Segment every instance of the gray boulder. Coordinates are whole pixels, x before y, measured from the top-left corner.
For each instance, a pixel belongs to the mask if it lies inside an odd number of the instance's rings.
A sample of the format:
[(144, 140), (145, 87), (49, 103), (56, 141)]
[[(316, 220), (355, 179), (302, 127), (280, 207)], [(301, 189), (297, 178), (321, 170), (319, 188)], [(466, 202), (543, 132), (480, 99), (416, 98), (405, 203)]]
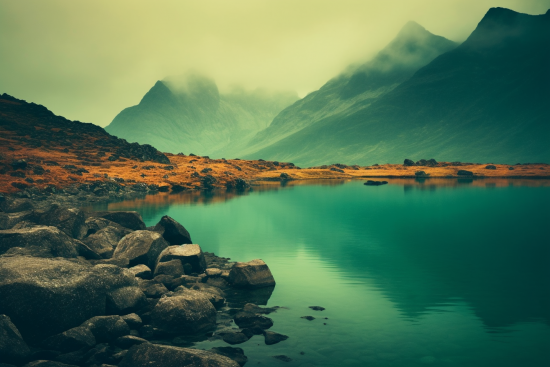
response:
[(141, 216), (138, 212), (132, 211), (106, 211), (102, 212), (93, 212), (87, 213), (87, 217), (92, 217), (103, 218), (109, 220), (129, 229), (134, 230), (145, 230), (146, 226)]
[(238, 363), (241, 367), (245, 365), (247, 363), (248, 359), (244, 354), (244, 353), (243, 349), (235, 347), (215, 347), (209, 350), (211, 351), (211, 352), (225, 356), (233, 360)]
[(54, 204), (46, 210), (35, 210), (33, 214), (37, 223), (43, 225), (56, 227), (72, 238), (81, 239), (87, 234), (87, 228), (85, 224), (85, 218), (84, 214), (81, 210), (74, 208), (68, 208)]
[(126, 322), (121, 316), (115, 315), (109, 316), (96, 316), (84, 322), (81, 326), (90, 330), (98, 343), (112, 342), (113, 341), (120, 337), (125, 336), (130, 334), (130, 328)]
[(270, 331), (264, 331), (265, 343), (267, 345), (272, 345), (288, 339), (288, 336), (274, 332)]
[(132, 313), (142, 307), (146, 302), (146, 297), (139, 287), (134, 285), (130, 286), (122, 287), (109, 292), (107, 295), (106, 312), (110, 314), (121, 315)]
[(0, 258), (0, 314), (5, 314), (9, 316), (27, 342), (36, 342), (48, 337), (81, 325), (85, 321), (95, 316), (106, 315), (107, 299), (119, 290), (129, 287), (135, 287), (139, 291), (135, 277), (125, 269), (112, 265), (98, 265), (94, 267), (62, 259), (51, 259), (15, 256), (17, 257)]
[(184, 293), (179, 293), (171, 297), (162, 297), (158, 302), (151, 313), (151, 324), (155, 327), (167, 333), (194, 334), (215, 328), (216, 322), (216, 310), (207, 297), (199, 292), (189, 290)]
[(466, 170), (458, 170), (457, 175), (466, 176), (473, 176), (473, 172)]
[(154, 275), (155, 276), (162, 274), (169, 275), (173, 277), (179, 277), (184, 275), (184, 269), (181, 261), (177, 259), (175, 259), (168, 261), (164, 262), (160, 262), (156, 264)]
[(2, 362), (18, 364), (26, 362), (30, 356), (31, 352), (18, 330), (7, 315), (0, 315), (0, 361)]
[(87, 327), (79, 326), (68, 330), (56, 335), (54, 335), (46, 339), (42, 342), (42, 346), (48, 349), (52, 349), (64, 353), (72, 352), (84, 348), (90, 348), (96, 345), (96, 340), (92, 332)]
[(131, 266), (142, 264), (146, 264), (149, 268), (154, 269), (156, 261), (159, 256), (169, 245), (162, 237), (159, 233), (145, 230), (138, 230), (127, 235), (121, 239), (116, 248), (113, 255), (114, 258), (128, 258)]
[(139, 265), (134, 266), (129, 269), (135, 276), (144, 279), (148, 279), (152, 278), (152, 273), (151, 269), (147, 266), (143, 264), (139, 264)]
[(134, 345), (138, 345), (144, 343), (150, 343), (147, 340), (136, 336), (126, 335), (128, 336), (123, 336), (119, 338), (115, 341), (115, 345), (122, 349), (127, 349), (133, 346)]
[(123, 237), (131, 232), (131, 230), (121, 227), (117, 228), (112, 226), (107, 226), (99, 230), (85, 238), (81, 241), (84, 243), (92, 250), (98, 254), (103, 258), (108, 258), (112, 257), (114, 250), (118, 243)]
[(157, 263), (167, 262), (175, 259), (181, 261), (182, 265), (186, 268), (186, 264), (189, 264), (188, 269), (184, 272), (199, 273), (205, 272), (206, 267), (206, 263), (204, 255), (199, 245), (195, 244), (186, 244), (181, 246), (170, 246), (163, 250), (158, 257)]
[(172, 218), (168, 216), (163, 216), (153, 229), (155, 231), (161, 233), (164, 239), (172, 245), (192, 244), (192, 241), (189, 232), (179, 223)]
[(4, 230), (13, 228), (17, 224), (21, 222), (26, 221), (32, 220), (33, 216), (31, 211), (24, 211), (22, 212), (12, 213), (8, 213), (0, 212), (0, 230)]
[(241, 288), (257, 288), (273, 286), (275, 285), (275, 281), (269, 268), (262, 259), (256, 259), (248, 262), (237, 262), (232, 268), (229, 274), (229, 281), (233, 286)]
[(6, 253), (11, 254), (15, 253), (29, 255), (37, 257), (59, 257), (74, 258), (79, 255), (80, 242), (68, 236), (57, 228), (52, 226), (37, 226), (33, 227), (20, 229), (0, 230), (0, 255)]
[(165, 285), (154, 280), (140, 280), (139, 283), (140, 288), (145, 295), (149, 298), (159, 298), (163, 295), (169, 292)]
[(137, 329), (141, 327), (143, 323), (141, 318), (137, 315), (137, 314), (134, 313), (122, 316), (122, 318), (127, 324), (131, 329)]
[(4, 200), (0, 201), (0, 210), (6, 213), (12, 213), (31, 210), (35, 207), (34, 206), (32, 200), (28, 199), (20, 198), (7, 198)]
[(144, 343), (139, 345), (135, 345), (129, 349), (127, 353), (118, 366), (121, 367), (179, 367), (183, 366), (202, 367), (239, 367), (238, 363), (227, 357), (214, 353), (202, 350), (159, 345), (148, 343)]

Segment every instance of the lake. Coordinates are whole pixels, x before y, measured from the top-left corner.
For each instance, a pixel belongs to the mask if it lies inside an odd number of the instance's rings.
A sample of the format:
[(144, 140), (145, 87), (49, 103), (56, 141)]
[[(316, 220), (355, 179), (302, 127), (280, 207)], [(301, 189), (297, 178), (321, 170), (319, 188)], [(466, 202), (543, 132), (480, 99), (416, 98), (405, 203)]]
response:
[[(240, 262), (261, 257), (269, 266), (278, 283), (267, 305), (286, 307), (268, 316), (274, 319), (272, 330), (289, 336), (289, 340), (267, 347), (260, 335), (234, 347), (243, 348), (251, 366), (428, 366), (487, 367), (550, 366), (550, 181), (493, 179), (461, 181), (454, 179), (390, 179), (388, 185), (376, 187), (364, 186), (362, 181), (329, 181), (306, 184), (270, 185), (255, 187), (250, 193), (187, 193), (149, 196), (145, 199), (105, 205), (96, 209), (138, 210), (148, 226), (155, 224), (163, 215), (169, 215), (184, 225), (202, 249)], [(222, 341), (197, 343), (196, 348), (209, 349), (215, 346), (228, 346)], [(271, 357), (283, 354), (294, 360), (288, 364)], [(326, 311), (313, 311), (307, 306), (323, 306)], [(311, 322), (300, 317), (308, 315), (316, 317)]]

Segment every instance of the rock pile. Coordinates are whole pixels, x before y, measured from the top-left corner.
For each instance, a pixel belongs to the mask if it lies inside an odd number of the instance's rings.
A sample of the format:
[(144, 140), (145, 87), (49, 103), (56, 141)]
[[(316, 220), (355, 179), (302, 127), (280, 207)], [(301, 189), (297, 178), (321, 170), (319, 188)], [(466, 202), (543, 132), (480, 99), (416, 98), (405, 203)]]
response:
[(220, 347), (205, 351), (180, 347), (191, 345), (193, 340), (220, 339), (232, 344), (244, 343), (254, 335), (264, 335), (267, 346), (286, 340), (287, 336), (267, 330), (274, 324), (266, 315), (278, 308), (261, 308), (255, 304), (266, 304), (276, 282), (263, 260), (235, 263), (203, 251), (199, 245), (192, 243), (190, 234), (181, 224), (165, 215), (156, 226), (147, 228), (138, 212), (89, 212), (56, 204), (41, 205), (38, 209), (24, 199), (2, 198), (0, 205), (0, 358), (1, 366), (80, 366), (85, 367), (134, 366), (177, 366), (189, 364), (195, 366), (242, 366), (247, 361), (241, 348)]

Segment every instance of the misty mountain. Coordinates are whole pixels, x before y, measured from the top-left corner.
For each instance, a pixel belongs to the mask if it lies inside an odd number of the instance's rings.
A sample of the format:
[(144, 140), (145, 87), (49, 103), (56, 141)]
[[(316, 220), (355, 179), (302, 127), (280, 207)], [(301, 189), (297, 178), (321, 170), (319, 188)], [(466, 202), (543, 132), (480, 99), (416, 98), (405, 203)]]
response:
[[(331, 80), (318, 90), (306, 96), (281, 112), (273, 121), (269, 127), (255, 136), (252, 144), (239, 153), (249, 155), (263, 148), (330, 117), (340, 116), (340, 118), (369, 107), (376, 99), (392, 90), (397, 86), (412, 76), (418, 69), (427, 64), (439, 55), (456, 47), (456, 43), (439, 36), (434, 35), (415, 22), (409, 22), (403, 27), (395, 38), (369, 62), (363, 64), (350, 66), (346, 71)], [(264, 155), (270, 153), (259, 152)]]
[(249, 92), (242, 89), (234, 89), (227, 93), (220, 93), (214, 81), (199, 75), (189, 75), (181, 78), (170, 78), (157, 82), (145, 95), (138, 105), (127, 108), (119, 113), (105, 130), (112, 134), (129, 141), (150, 144), (162, 151), (175, 153), (182, 152), (204, 155), (224, 155), (224, 147), (242, 144), (257, 132), (266, 128), (276, 114), (299, 98), (295, 94), (289, 93), (275, 93), (259, 90)]
[[(268, 129), (272, 129), (284, 120), (304, 121), (309, 113), (316, 117), (275, 143), (243, 156), (291, 161), (300, 165), (313, 165), (339, 161), (349, 164), (397, 163), (406, 158), (433, 158), (446, 161), (456, 160), (511, 163), (520, 162), (550, 162), (550, 46), (550, 11), (543, 15), (532, 16), (501, 8), (491, 8), (463, 44), (439, 56), (405, 80), (395, 80), (400, 85), (388, 89), (372, 100), (359, 98), (372, 85), (372, 90), (385, 83), (376, 78), (371, 82), (368, 73), (345, 80), (346, 88), (335, 88), (345, 75), (330, 82), (317, 92), (299, 101), (279, 114)], [(357, 105), (337, 109), (347, 103), (346, 98), (358, 98)], [(327, 113), (322, 103), (334, 105), (334, 114)], [(326, 94), (332, 86), (332, 95), (322, 98), (317, 95)]]

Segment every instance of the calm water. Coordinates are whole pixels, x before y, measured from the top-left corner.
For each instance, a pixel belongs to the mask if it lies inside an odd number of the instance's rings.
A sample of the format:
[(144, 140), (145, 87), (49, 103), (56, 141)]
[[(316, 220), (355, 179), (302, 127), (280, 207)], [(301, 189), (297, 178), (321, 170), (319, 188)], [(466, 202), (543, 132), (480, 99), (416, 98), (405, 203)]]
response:
[[(288, 335), (288, 340), (272, 346), (265, 346), (261, 335), (239, 345), (249, 358), (248, 365), (277, 366), (452, 366), (487, 367), (550, 366), (550, 183), (542, 181), (520, 184), (516, 181), (476, 183), (458, 183), (454, 180), (418, 182), (413, 180), (394, 180), (384, 187), (366, 187), (359, 181), (328, 185), (306, 185), (255, 191), (243, 196), (188, 194), (152, 197), (148, 200), (111, 204), (110, 210), (139, 210), (148, 226), (153, 225), (164, 215), (169, 215), (183, 224), (204, 250), (240, 261), (262, 258), (270, 267), (278, 284), (268, 304), (288, 307), (270, 315), (275, 323), (272, 330)], [(227, 344), (218, 341), (201, 343), (196, 346), (205, 349)], [(288, 355), (293, 361), (287, 364), (269, 356)], [(312, 305), (327, 307), (323, 312), (309, 310)], [(299, 318), (306, 315), (317, 317), (312, 322)]]

